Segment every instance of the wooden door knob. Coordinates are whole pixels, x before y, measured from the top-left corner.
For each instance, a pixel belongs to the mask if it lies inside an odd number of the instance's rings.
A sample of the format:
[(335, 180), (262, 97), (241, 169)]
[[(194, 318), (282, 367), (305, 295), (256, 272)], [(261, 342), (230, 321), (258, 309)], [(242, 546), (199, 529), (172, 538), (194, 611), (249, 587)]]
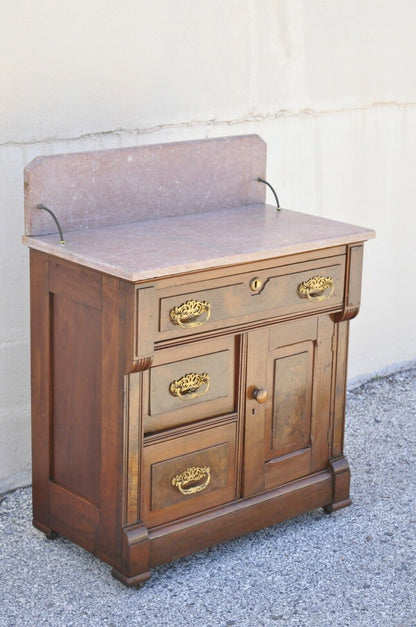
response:
[(268, 396), (268, 394), (267, 389), (263, 388), (259, 388), (254, 390), (253, 394), (253, 398), (259, 403), (263, 403), (267, 400)]

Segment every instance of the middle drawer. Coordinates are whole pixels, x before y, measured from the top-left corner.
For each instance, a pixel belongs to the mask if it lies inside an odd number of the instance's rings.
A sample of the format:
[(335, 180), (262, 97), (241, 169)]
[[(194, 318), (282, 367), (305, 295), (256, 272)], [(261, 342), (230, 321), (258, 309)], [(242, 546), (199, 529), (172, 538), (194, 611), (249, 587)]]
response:
[(144, 434), (150, 433), (178, 426), (206, 418), (232, 413), (236, 410), (235, 377), (237, 352), (236, 347), (237, 340), (233, 335), (219, 338), (191, 343), (183, 346), (163, 349), (156, 352), (151, 370), (144, 372)]

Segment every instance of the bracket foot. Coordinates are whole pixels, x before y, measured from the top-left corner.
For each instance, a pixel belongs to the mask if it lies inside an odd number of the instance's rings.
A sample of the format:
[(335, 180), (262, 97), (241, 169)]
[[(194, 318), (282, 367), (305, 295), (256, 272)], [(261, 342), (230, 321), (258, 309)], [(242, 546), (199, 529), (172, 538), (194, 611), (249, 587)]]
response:
[(146, 581), (151, 577), (151, 571), (146, 572), (130, 577), (127, 576), (122, 573), (114, 568), (112, 568), (111, 572), (112, 576), (127, 586), (132, 587), (139, 587), (143, 586)]

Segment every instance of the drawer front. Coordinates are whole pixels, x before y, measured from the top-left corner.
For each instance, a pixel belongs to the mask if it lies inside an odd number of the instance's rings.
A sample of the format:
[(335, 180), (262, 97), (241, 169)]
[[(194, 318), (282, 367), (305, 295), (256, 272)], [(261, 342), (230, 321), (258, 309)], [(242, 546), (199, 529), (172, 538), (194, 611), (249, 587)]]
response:
[(236, 482), (236, 422), (227, 424), (145, 446), (143, 455), (142, 518), (147, 527), (151, 527), (219, 505), (235, 498)]
[(154, 363), (149, 372), (144, 373), (145, 402), (144, 421), (144, 432), (148, 433), (178, 426), (206, 418), (235, 412), (235, 361), (236, 353), (234, 336), (207, 341), (202, 341), (184, 346), (161, 350), (156, 352)]
[(188, 291), (186, 286), (172, 295), (162, 291), (159, 301), (159, 341), (173, 337), (250, 322), (250, 320), (269, 318), (298, 313), (318, 312), (325, 309), (339, 308), (343, 305), (345, 270), (345, 254), (313, 261), (299, 263), (228, 277), (222, 281), (223, 285), (218, 285), (219, 281), (208, 281), (197, 284), (195, 291)]

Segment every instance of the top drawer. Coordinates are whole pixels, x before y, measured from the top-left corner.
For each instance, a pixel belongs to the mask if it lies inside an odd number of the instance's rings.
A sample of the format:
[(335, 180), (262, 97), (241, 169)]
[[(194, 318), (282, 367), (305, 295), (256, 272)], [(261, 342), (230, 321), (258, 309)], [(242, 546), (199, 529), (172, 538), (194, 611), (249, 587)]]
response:
[(299, 313), (314, 313), (323, 310), (340, 308), (343, 304), (345, 269), (345, 254), (330, 257), (239, 274), (158, 290), (158, 305), (157, 341), (247, 323), (252, 321)]

